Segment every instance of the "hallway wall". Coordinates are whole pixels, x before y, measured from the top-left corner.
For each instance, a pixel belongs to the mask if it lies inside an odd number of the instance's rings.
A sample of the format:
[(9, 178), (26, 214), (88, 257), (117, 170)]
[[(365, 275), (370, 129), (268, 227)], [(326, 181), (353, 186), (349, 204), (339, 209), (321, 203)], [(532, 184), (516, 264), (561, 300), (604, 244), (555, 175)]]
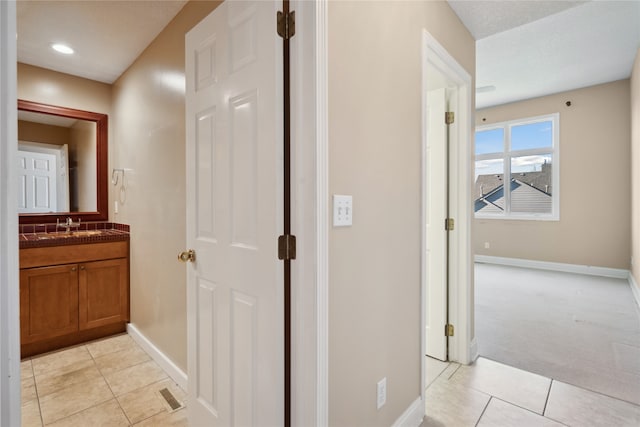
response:
[[(630, 86), (631, 100), (630, 106), (631, 110), (631, 256), (633, 261), (631, 267), (631, 271), (637, 285), (640, 286), (640, 49), (638, 49), (632, 73)], [(636, 296), (640, 298), (640, 288), (636, 288)]]
[[(631, 181), (630, 142), (630, 84), (628, 79), (476, 111), (476, 125), (493, 123), (560, 112), (560, 221), (531, 221), (488, 219), (475, 219), (473, 223), (473, 246), (475, 254), (572, 264), (627, 269), (630, 263)], [(484, 249), (484, 242), (490, 242), (490, 249)], [(566, 106), (565, 101), (571, 101), (571, 106)]]
[[(475, 76), (475, 42), (446, 2), (329, 2), (329, 186), (330, 194), (353, 194), (353, 227), (330, 228), (329, 240), (329, 426), (390, 426), (420, 395), (420, 335), (421, 225), (421, 155), (422, 113), (421, 108), (422, 30), (428, 30), (471, 75)], [(380, 409), (376, 409), (376, 383), (383, 378), (387, 378), (387, 403)]]
[[(110, 185), (110, 217), (115, 221), (131, 225), (131, 322), (179, 367), (186, 372), (187, 365), (186, 276), (185, 264), (177, 262), (176, 255), (186, 247), (186, 203), (185, 138), (184, 35), (220, 3), (213, 1), (190, 1), (115, 83), (113, 89), (114, 143), (112, 167), (125, 169), (125, 179), (116, 187)], [(119, 212), (115, 214), (113, 201), (119, 201)], [(120, 191), (123, 182), (126, 196), (122, 197)]]

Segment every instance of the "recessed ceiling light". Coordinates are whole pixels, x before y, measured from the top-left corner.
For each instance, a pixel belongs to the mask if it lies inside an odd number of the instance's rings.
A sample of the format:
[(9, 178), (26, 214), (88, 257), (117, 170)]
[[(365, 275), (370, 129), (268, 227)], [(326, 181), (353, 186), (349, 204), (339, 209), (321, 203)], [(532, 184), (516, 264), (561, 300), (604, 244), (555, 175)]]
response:
[(52, 48), (58, 52), (61, 53), (69, 55), (74, 53), (74, 50), (70, 47), (64, 44), (59, 43), (55, 43), (51, 45)]

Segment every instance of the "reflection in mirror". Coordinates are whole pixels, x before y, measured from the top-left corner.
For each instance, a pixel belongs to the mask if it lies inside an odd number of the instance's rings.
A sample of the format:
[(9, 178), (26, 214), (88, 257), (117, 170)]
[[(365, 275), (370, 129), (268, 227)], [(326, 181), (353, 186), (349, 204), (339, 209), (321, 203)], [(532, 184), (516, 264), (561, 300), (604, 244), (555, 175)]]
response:
[(19, 213), (38, 213), (92, 211), (97, 211), (95, 186), (96, 178), (96, 126), (94, 122), (38, 113), (18, 111), (18, 121)]
[(107, 220), (107, 115), (19, 100), (18, 105), (18, 167), (19, 171), (18, 184), (18, 203), (21, 223), (34, 223), (55, 222), (57, 218), (72, 216), (88, 221)]

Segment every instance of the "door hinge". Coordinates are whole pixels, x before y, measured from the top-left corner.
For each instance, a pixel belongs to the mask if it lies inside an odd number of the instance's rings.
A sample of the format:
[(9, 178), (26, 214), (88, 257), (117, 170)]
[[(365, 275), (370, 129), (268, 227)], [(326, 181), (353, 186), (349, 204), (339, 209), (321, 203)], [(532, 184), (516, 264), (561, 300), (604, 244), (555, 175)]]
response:
[(453, 231), (455, 226), (455, 222), (453, 218), (446, 218), (445, 221), (445, 230), (448, 231)]
[(296, 260), (296, 237), (293, 235), (282, 235), (278, 237), (278, 258), (281, 260)]
[(454, 336), (454, 326), (451, 324), (446, 324), (445, 327), (445, 336), (448, 337)]
[(449, 125), (454, 123), (455, 117), (455, 116), (454, 112), (445, 112), (445, 124)]
[(295, 35), (295, 11), (290, 12), (285, 15), (283, 12), (279, 11), (277, 13), (277, 32), (283, 39), (287, 40)]

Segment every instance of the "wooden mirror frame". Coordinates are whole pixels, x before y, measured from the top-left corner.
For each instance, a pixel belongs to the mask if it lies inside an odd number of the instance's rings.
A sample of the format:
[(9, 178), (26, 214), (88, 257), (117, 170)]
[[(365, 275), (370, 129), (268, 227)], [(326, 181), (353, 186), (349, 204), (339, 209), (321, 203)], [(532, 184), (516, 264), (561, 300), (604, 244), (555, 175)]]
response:
[(22, 100), (18, 100), (18, 110), (40, 113), (89, 121), (96, 123), (96, 205), (96, 212), (68, 212), (46, 213), (20, 213), (19, 218), (19, 224), (54, 223), (59, 217), (62, 221), (71, 216), (74, 220), (80, 219), (84, 222), (95, 221), (108, 221), (108, 115), (63, 107)]

